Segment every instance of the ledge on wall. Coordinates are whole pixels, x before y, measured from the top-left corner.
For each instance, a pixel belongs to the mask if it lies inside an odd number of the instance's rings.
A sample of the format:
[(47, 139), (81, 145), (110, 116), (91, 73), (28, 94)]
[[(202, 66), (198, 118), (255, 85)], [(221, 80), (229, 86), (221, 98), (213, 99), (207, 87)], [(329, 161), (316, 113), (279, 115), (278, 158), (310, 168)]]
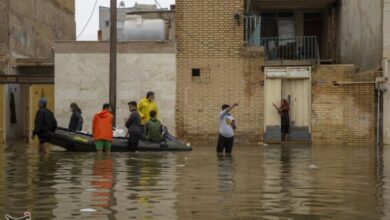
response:
[(264, 48), (262, 47), (244, 47), (241, 51), (241, 56), (245, 58), (264, 58)]

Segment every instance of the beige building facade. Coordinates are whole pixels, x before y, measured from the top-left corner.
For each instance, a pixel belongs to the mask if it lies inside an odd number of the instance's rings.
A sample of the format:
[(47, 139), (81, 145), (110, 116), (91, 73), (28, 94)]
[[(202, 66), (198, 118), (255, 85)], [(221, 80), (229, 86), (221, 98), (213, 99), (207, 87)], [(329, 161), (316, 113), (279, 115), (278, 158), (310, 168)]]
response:
[[(127, 103), (131, 101), (138, 101), (146, 96), (147, 91), (154, 91), (156, 95), (156, 100), (160, 113), (160, 119), (164, 125), (166, 125), (171, 133), (175, 134), (176, 74), (176, 66), (175, 47), (173, 42), (127, 42), (118, 44), (117, 95), (116, 122), (118, 128), (124, 129), (124, 125), (129, 116), (129, 112)], [(60, 126), (67, 128), (71, 114), (70, 109), (70, 105), (73, 101), (79, 105), (83, 112), (84, 121), (83, 130), (87, 131), (91, 131), (92, 119), (95, 113), (101, 110), (102, 105), (109, 102), (109, 43), (105, 42), (76, 42), (57, 42), (55, 54), (55, 114)]]

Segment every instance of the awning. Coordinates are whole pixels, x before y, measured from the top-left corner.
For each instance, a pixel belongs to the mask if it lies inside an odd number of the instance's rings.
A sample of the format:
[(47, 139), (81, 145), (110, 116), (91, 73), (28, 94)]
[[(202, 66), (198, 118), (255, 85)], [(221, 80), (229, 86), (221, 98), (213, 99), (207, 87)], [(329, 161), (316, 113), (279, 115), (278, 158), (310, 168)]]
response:
[(54, 74), (19, 74), (17, 75), (0, 75), (0, 84), (54, 84)]

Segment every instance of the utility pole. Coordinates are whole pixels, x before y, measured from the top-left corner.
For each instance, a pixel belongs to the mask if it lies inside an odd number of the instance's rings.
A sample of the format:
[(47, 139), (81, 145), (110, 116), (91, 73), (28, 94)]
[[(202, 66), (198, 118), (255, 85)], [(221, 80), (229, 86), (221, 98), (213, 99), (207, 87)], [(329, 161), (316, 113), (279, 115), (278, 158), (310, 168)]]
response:
[(117, 0), (111, 0), (110, 19), (110, 60), (109, 81), (109, 101), (112, 106), (113, 110), (113, 125), (115, 128), (116, 124), (116, 101), (117, 87), (116, 89), (117, 81), (117, 47)]

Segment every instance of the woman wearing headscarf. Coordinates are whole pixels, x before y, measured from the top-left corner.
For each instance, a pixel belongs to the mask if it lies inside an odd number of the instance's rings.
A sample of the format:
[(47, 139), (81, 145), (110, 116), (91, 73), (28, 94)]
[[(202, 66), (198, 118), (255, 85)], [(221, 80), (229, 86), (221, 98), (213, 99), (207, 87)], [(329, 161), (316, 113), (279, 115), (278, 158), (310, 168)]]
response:
[(281, 117), (281, 130), (282, 138), (285, 142), (286, 141), (288, 140), (288, 136), (290, 124), (290, 119), (289, 115), (290, 109), (288, 101), (285, 99), (284, 98), (281, 102), (281, 104), (279, 108), (277, 105), (273, 104), (274, 106), (278, 111)]
[(82, 112), (78, 105), (75, 103), (71, 103), (70, 108), (72, 113), (69, 124), (68, 129), (74, 131), (80, 131), (82, 130), (83, 120), (82, 116)]

